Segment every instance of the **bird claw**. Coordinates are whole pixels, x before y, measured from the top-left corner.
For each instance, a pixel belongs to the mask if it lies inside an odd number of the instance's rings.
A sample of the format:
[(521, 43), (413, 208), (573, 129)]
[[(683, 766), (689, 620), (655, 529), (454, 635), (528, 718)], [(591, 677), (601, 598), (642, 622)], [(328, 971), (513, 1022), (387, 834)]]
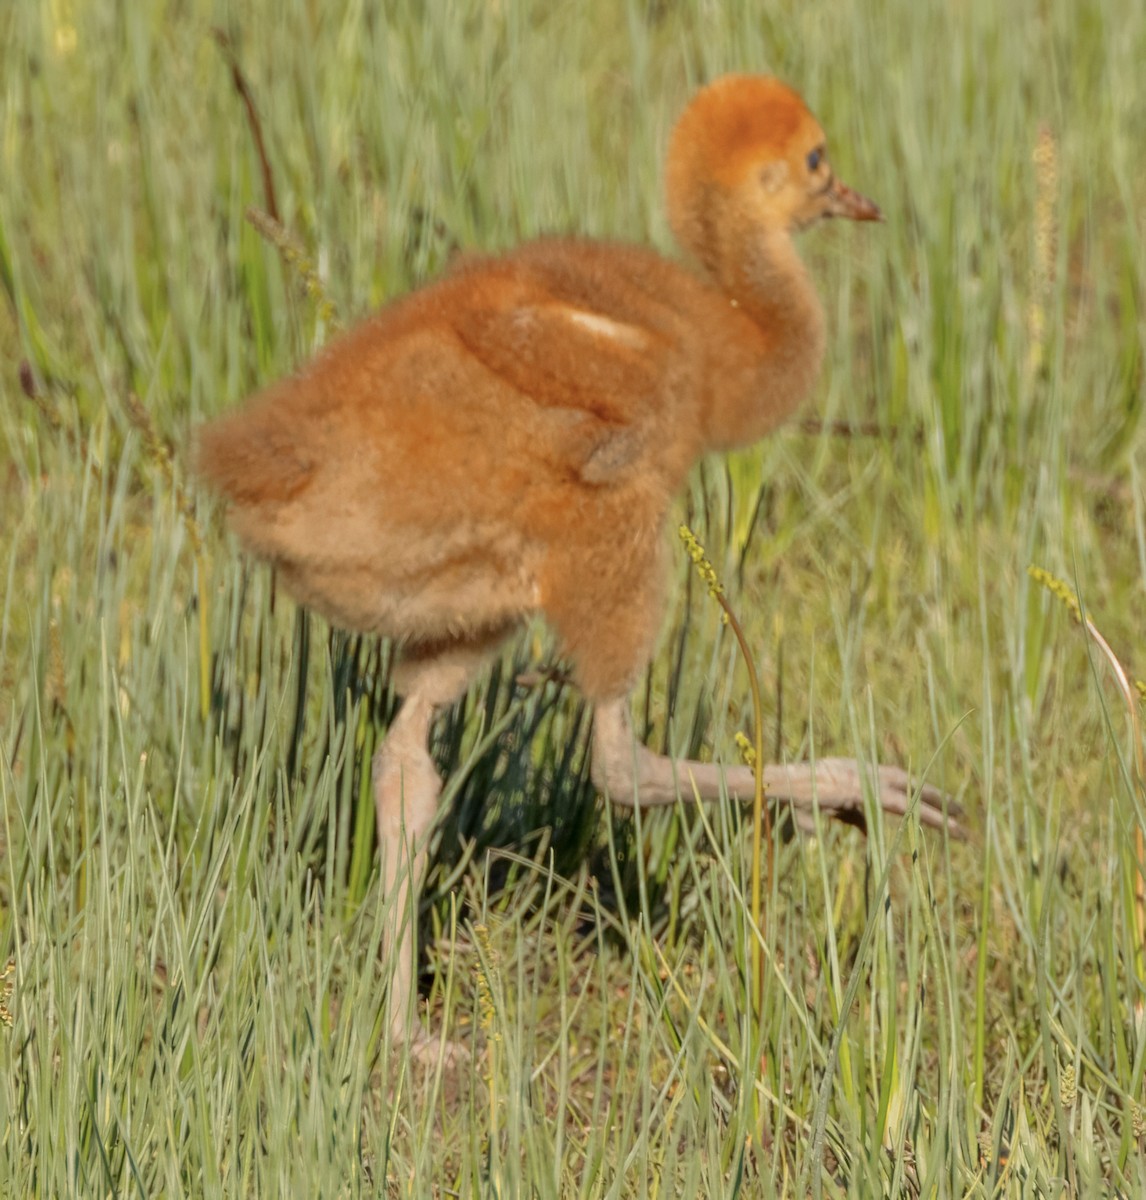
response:
[(406, 1041), (398, 1044), (397, 1048), (399, 1052), (408, 1056), (410, 1061), (423, 1069), (454, 1069), (465, 1066), (472, 1060), (473, 1052), (468, 1044), (444, 1038), (430, 1033), (419, 1027)]
[(946, 831), (958, 839), (966, 836), (959, 822), (963, 812), (958, 804), (938, 788), (926, 783), (916, 787), (905, 770), (897, 766), (870, 767), (854, 759), (829, 757), (806, 763), (765, 767), (765, 781), (769, 797), (790, 803), (795, 822), (803, 831), (812, 832), (815, 827), (814, 813), (817, 808), (824, 813), (862, 828), (866, 827), (864, 803), (865, 786), (873, 790), (876, 802), (886, 812), (901, 818), (917, 808), (920, 823), (926, 827)]

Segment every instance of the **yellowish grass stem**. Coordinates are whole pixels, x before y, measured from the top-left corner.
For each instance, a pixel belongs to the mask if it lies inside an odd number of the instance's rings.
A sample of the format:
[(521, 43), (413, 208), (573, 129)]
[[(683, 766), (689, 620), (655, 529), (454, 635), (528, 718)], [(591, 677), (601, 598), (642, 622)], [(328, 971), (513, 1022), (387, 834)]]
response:
[[(702, 580), (723, 611), (725, 623), (731, 628), (737, 641), (747, 669), (753, 707), (753, 739), (750, 746), (742, 733), (736, 739), (746, 763), (754, 770), (752, 869), (750, 900), (752, 922), (757, 930), (762, 930), (763, 852), (767, 853), (767, 883), (770, 888), (774, 866), (774, 852), (770, 809), (764, 804), (763, 763), (763, 717), (761, 693), (755, 663), (742, 628), (726, 599), (723, 587), (702, 545), (687, 524), (681, 523), (678, 533)], [(751, 990), (754, 1009), (759, 1016), (763, 1014), (764, 966), (758, 937), (751, 941)]]
[[(1107, 661), (1124, 702), (1130, 719), (1134, 752), (1135, 780), (1141, 798), (1146, 802), (1146, 757), (1138, 705), (1146, 690), (1142, 681), (1133, 681), (1108, 642), (1088, 615), (1084, 613), (1078, 598), (1066, 583), (1043, 568), (1032, 565), (1027, 568), (1030, 577), (1049, 591), (1065, 605), (1075, 621), (1082, 626), (1088, 636)], [(1136, 969), (1140, 981), (1146, 980), (1146, 839), (1141, 822), (1137, 821), (1135, 829), (1135, 844), (1137, 864), (1135, 883), (1135, 909), (1137, 954)]]

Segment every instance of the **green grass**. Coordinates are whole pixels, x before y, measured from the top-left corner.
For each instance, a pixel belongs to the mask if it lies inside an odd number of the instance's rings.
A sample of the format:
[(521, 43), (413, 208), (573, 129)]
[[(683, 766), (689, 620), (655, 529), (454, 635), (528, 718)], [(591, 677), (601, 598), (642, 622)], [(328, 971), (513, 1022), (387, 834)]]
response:
[[(89, 3), (24, 0), (0, 7), (0, 832), (0, 961), (12, 955), (11, 1028), (0, 1027), (0, 1195), (996, 1196), (1144, 1194), (1145, 970), (1135, 932), (1133, 834), (1146, 820), (1127, 718), (1107, 673), (1063, 608), (1025, 575), (1032, 561), (1067, 579), (1132, 671), (1146, 616), (1146, 534), (1141, 423), (1145, 395), (1146, 13), (1138, 1), (944, 4), (542, 3)], [(388, 1048), (366, 766), (393, 707), (388, 650), (302, 621), (263, 568), (239, 561), (212, 506), (196, 497), (201, 562), (176, 496), (129, 416), (134, 394), (181, 459), (192, 426), (303, 359), (328, 332), (293, 276), (242, 214), (266, 203), (249, 124), (211, 29), (228, 33), (263, 122), (282, 219), (309, 251), (340, 314), (355, 316), (434, 275), (455, 246), (497, 248), (542, 231), (572, 230), (670, 245), (657, 179), (668, 127), (693, 84), (729, 67), (773, 70), (800, 86), (827, 130), (836, 169), (885, 208), (885, 227), (817, 229), (802, 240), (830, 317), (828, 368), (806, 415), (876, 427), (850, 438), (794, 426), (759, 448), (701, 465), (679, 507), (706, 544), (758, 655), (771, 753), (851, 753), (907, 763), (959, 796), (972, 836), (962, 845), (893, 822), (781, 844), (763, 932), (768, 991), (758, 1024), (748, 1020), (747, 819), (729, 810), (602, 819), (586, 776), (587, 714), (558, 681), (523, 689), (514, 674), (547, 659), (543, 637), (528, 636), (435, 732), (449, 803), (426, 907), (430, 1021), (486, 1048), (461, 1071), (420, 1071)], [(633, 713), (650, 744), (734, 759), (734, 733), (752, 728), (747, 681), (719, 615), (681, 552), (664, 639)], [(212, 664), (208, 719), (201, 712), (199, 611), (204, 596)]]

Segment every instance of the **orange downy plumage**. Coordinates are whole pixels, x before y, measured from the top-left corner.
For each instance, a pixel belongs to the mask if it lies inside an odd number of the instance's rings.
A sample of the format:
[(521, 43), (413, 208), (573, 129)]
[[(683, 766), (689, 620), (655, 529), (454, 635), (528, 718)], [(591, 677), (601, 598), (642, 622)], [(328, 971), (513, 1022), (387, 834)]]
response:
[[(823, 341), (821, 309), (789, 238), (791, 228), (829, 211), (834, 200), (826, 158), (809, 171), (807, 158), (824, 137), (797, 94), (771, 79), (742, 76), (723, 79), (700, 93), (676, 127), (667, 172), (669, 210), (677, 237), (703, 270), (697, 274), (644, 248), (569, 239), (536, 241), (500, 258), (470, 258), (453, 274), (383, 309), (324, 350), (311, 364), (200, 433), (198, 463), (205, 480), (231, 502), (231, 522), (248, 549), (277, 563), (288, 591), (336, 624), (423, 645), (469, 640), (490, 642), (536, 609), (547, 615), (589, 696), (606, 699), (633, 684), (647, 661), (659, 625), (664, 522), (670, 502), (703, 452), (753, 442), (781, 422), (807, 393), (819, 370)], [(771, 186), (760, 172), (780, 166), (787, 173)]]
[[(692, 267), (681, 266), (643, 247), (569, 238), (537, 240), (500, 257), (468, 257), (449, 275), (385, 307), (324, 349), (309, 365), (200, 431), (197, 462), (203, 480), (230, 503), (230, 522), (247, 549), (275, 564), (284, 585), (303, 603), (342, 627), (388, 635), (402, 646), (399, 687), (408, 698), (374, 765), (384, 887), (397, 889), (399, 912), (416, 892), (438, 783), (424, 746), (434, 707), (455, 698), (487, 656), (532, 612), (545, 614), (589, 699), (597, 702), (593, 776), (621, 803), (665, 802), (688, 770), (702, 795), (719, 793), (722, 780), (699, 766), (633, 753), (624, 698), (648, 662), (662, 614), (666, 517), (671, 500), (701, 454), (753, 442), (780, 424), (809, 392), (820, 368), (824, 342), (822, 311), (791, 236), (822, 217), (878, 220), (878, 208), (834, 179), (819, 126), (795, 91), (768, 77), (725, 76), (696, 95), (676, 125), (667, 157), (666, 194), (671, 226)], [(823, 807), (863, 808), (859, 777), (843, 785), (808, 768), (787, 768), (777, 790), (800, 806), (817, 790)], [(393, 999), (395, 1035), (409, 1036), (412, 944), (395, 924), (401, 943)], [(907, 785), (881, 776), (881, 801), (902, 811)], [(752, 790), (729, 771), (729, 790)]]

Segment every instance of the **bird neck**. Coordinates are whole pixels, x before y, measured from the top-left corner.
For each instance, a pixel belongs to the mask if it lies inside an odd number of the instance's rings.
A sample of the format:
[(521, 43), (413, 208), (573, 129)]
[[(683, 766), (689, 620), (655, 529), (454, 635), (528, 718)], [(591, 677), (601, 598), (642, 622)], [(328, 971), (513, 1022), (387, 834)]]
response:
[(722, 255), (715, 279), (729, 306), (726, 337), (712, 347), (711, 393), (706, 410), (707, 441), (714, 450), (751, 444), (779, 425), (804, 400), (819, 373), (824, 349), (824, 321), (822, 309), (805, 267), (789, 235), (781, 230), (762, 235), (757, 229), (731, 243), (729, 254)]

